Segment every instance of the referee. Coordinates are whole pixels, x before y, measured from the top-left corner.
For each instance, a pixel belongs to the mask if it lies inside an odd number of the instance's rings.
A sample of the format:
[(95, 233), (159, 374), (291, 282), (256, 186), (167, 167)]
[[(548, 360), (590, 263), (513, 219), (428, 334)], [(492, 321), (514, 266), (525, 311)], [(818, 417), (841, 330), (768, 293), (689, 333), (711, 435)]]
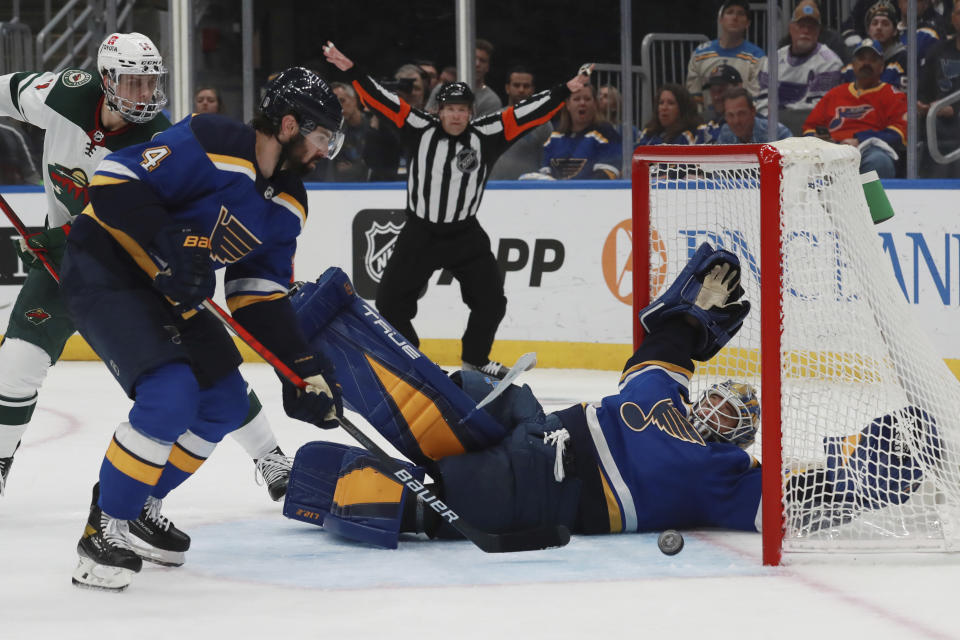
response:
[(416, 314), (419, 294), (437, 269), (448, 269), (460, 283), (462, 298), (471, 311), (462, 339), (462, 368), (502, 378), (508, 369), (488, 357), (497, 331), (506, 309), (502, 275), (490, 247), (490, 239), (475, 218), (490, 171), (497, 158), (519, 138), (550, 119), (561, 108), (567, 96), (589, 84), (589, 66), (565, 84), (537, 94), (505, 110), (471, 120), (474, 94), (466, 83), (458, 82), (445, 85), (437, 94), (439, 113), (435, 116), (415, 108), (355, 68), (354, 63), (329, 41), (323, 49), (328, 62), (347, 72), (362, 102), (398, 128), (402, 144), (410, 158), (407, 186), (407, 219), (383, 274), (375, 301), (379, 311), (412, 345), (420, 346), (412, 321)]

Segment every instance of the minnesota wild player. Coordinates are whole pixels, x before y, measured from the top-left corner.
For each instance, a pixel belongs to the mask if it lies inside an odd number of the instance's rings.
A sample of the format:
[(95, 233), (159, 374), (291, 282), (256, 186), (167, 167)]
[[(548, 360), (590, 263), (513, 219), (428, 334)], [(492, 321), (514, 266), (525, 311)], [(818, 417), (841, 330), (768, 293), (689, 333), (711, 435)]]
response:
[[(47, 212), (45, 230), (20, 241), (17, 250), (29, 271), (12, 311), (0, 349), (0, 496), (4, 491), (14, 455), (36, 407), (39, 390), (50, 366), (56, 363), (75, 328), (66, 311), (58, 286), (34, 254), (41, 251), (57, 267), (73, 220), (88, 203), (87, 183), (102, 159), (113, 151), (148, 140), (171, 125), (161, 111), (167, 101), (164, 90), (167, 73), (160, 53), (149, 38), (139, 33), (112, 33), (99, 46), (96, 73), (75, 68), (59, 72), (21, 72), (0, 76), (0, 113), (45, 129), (42, 167)], [(280, 449), (253, 390), (249, 390), (250, 410), (245, 424), (232, 434), (253, 458), (273, 500), (278, 500), (285, 494), (291, 462)], [(202, 461), (213, 449), (200, 442), (194, 454)], [(162, 520), (151, 524), (163, 527)]]

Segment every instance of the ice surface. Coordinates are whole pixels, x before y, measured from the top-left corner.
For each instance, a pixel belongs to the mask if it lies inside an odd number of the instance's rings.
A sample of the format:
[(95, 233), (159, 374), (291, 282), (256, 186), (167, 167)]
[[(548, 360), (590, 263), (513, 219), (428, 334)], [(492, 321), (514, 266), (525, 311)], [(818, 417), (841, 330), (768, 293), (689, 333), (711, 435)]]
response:
[[(466, 542), (432, 542), (412, 536), (391, 552), (340, 540), (311, 525), (285, 519), (254, 480), (253, 463), (229, 436), (199, 472), (165, 501), (164, 512), (193, 537), (193, 545), (182, 568), (162, 568), (148, 563), (126, 592), (116, 595), (77, 589), (69, 583), (94, 481), (110, 436), (131, 406), (101, 363), (64, 362), (52, 369), (0, 505), (0, 639), (219, 638), (382, 638), (600, 638), (614, 635), (635, 638), (851, 638), (960, 638), (959, 556), (938, 554), (825, 556), (792, 554), (778, 569), (761, 567), (759, 534), (712, 531), (684, 531), (685, 549), (671, 558), (658, 552), (655, 534), (577, 537), (565, 549), (487, 556)], [(613, 393), (617, 378), (616, 372), (536, 370), (523, 376), (550, 410)], [(277, 379), (265, 365), (244, 365), (244, 373), (262, 399), (282, 446), (290, 455), (303, 442), (326, 437), (346, 442), (347, 436), (288, 420), (282, 413)]]

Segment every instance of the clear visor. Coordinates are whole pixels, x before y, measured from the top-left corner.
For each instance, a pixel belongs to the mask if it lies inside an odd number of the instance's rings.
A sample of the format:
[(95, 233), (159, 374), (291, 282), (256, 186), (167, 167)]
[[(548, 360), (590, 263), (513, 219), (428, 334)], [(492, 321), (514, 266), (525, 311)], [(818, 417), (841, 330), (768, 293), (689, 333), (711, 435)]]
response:
[(140, 73), (126, 73), (121, 71), (117, 73), (115, 82), (107, 81), (105, 85), (106, 92), (112, 106), (128, 121), (138, 123), (151, 121), (167, 103), (165, 89), (167, 73), (163, 70), (158, 72)]
[(308, 144), (324, 152), (324, 157), (331, 159), (335, 157), (342, 146), (344, 139), (344, 135), (342, 131), (333, 132), (323, 127), (318, 126), (312, 131), (304, 136)]

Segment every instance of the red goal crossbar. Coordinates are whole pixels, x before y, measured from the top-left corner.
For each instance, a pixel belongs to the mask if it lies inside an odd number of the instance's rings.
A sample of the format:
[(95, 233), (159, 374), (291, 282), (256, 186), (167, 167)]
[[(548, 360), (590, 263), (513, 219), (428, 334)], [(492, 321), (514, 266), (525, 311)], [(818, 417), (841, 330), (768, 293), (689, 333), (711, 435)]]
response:
[(753, 145), (684, 146), (678, 145), (640, 146), (634, 151), (632, 192), (633, 286), (633, 327), (634, 349), (644, 337), (638, 319), (638, 312), (651, 302), (651, 224), (650, 220), (651, 186), (657, 179), (656, 175), (651, 176), (651, 167), (659, 163), (682, 164), (708, 163), (712, 165), (754, 163), (759, 167), (760, 204), (761, 338), (760, 342), (761, 394), (764, 401), (761, 410), (762, 440), (762, 502), (763, 564), (776, 565), (780, 563), (783, 535), (781, 412), (782, 265), (781, 212), (781, 155), (772, 145)]

